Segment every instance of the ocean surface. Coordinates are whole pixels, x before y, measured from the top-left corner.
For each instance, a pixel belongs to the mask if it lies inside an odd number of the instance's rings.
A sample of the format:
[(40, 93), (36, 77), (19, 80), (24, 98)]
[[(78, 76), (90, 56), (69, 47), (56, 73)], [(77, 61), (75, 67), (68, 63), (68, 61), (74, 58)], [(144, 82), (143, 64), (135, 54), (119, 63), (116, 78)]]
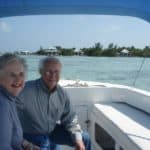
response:
[[(61, 76), (61, 79), (76, 80), (95, 81), (120, 84), (131, 86), (149, 91), (150, 91), (150, 58), (126, 57), (95, 57), (75, 56), (57, 56), (61, 61), (63, 65)], [(28, 69), (27, 80), (35, 79), (39, 77), (38, 69), (39, 61), (42, 58), (46, 56), (29, 55), (27, 56), (23, 56), (26, 60), (28, 65)]]

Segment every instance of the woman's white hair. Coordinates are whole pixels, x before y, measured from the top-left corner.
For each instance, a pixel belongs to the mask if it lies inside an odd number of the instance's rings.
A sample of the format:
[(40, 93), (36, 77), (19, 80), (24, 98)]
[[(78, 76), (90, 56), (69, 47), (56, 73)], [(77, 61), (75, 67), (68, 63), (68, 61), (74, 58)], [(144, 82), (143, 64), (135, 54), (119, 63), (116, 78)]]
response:
[(27, 67), (26, 63), (25, 59), (24, 59), (19, 56), (15, 54), (7, 53), (6, 53), (0, 56), (0, 74), (2, 74), (6, 65), (13, 61), (17, 61), (22, 64), (25, 70), (26, 73)]

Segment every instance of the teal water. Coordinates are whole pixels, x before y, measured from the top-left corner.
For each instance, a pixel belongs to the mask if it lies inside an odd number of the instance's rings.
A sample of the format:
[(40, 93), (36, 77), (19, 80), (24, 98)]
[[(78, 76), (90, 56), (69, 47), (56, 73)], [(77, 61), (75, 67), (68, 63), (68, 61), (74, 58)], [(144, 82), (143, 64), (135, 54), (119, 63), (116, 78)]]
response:
[[(65, 79), (74, 80), (78, 79), (82, 80), (93, 81), (107, 82), (111, 83), (122, 84), (130, 86), (132, 87), (140, 67), (143, 60), (143, 58), (117, 57), (95, 57), (75, 56), (58, 56), (58, 57), (61, 61), (63, 65), (62, 73), (61, 75), (61, 79)], [(146, 90), (150, 91), (150, 58), (145, 58), (141, 71), (135, 84), (135, 87)], [(27, 61), (28, 67), (28, 73), (27, 80), (34, 79), (35, 79), (40, 76), (39, 75), (38, 70), (38, 65), (39, 61), (43, 56), (35, 56), (30, 55), (32, 56), (24, 56)]]

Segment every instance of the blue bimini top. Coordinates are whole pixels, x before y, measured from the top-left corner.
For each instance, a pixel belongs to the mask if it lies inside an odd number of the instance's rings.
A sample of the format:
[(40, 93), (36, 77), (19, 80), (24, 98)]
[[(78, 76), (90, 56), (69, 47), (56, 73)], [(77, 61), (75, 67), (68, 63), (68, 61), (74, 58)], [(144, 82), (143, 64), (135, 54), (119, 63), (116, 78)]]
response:
[(141, 18), (149, 22), (150, 22), (150, 0), (75, 0), (25, 0), (0, 0), (0, 17), (20, 16), (31, 15), (37, 15), (58, 14), (95, 14), (108, 15), (112, 15), (131, 16)]

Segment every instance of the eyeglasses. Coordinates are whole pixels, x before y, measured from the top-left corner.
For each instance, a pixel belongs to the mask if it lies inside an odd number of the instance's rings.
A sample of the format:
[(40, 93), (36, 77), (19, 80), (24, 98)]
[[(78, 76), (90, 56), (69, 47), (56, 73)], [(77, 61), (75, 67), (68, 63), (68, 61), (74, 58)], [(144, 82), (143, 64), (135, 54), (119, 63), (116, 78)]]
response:
[(56, 71), (48, 70), (43, 72), (45, 73), (44, 74), (47, 76), (56, 75), (60, 75), (60, 71)]

